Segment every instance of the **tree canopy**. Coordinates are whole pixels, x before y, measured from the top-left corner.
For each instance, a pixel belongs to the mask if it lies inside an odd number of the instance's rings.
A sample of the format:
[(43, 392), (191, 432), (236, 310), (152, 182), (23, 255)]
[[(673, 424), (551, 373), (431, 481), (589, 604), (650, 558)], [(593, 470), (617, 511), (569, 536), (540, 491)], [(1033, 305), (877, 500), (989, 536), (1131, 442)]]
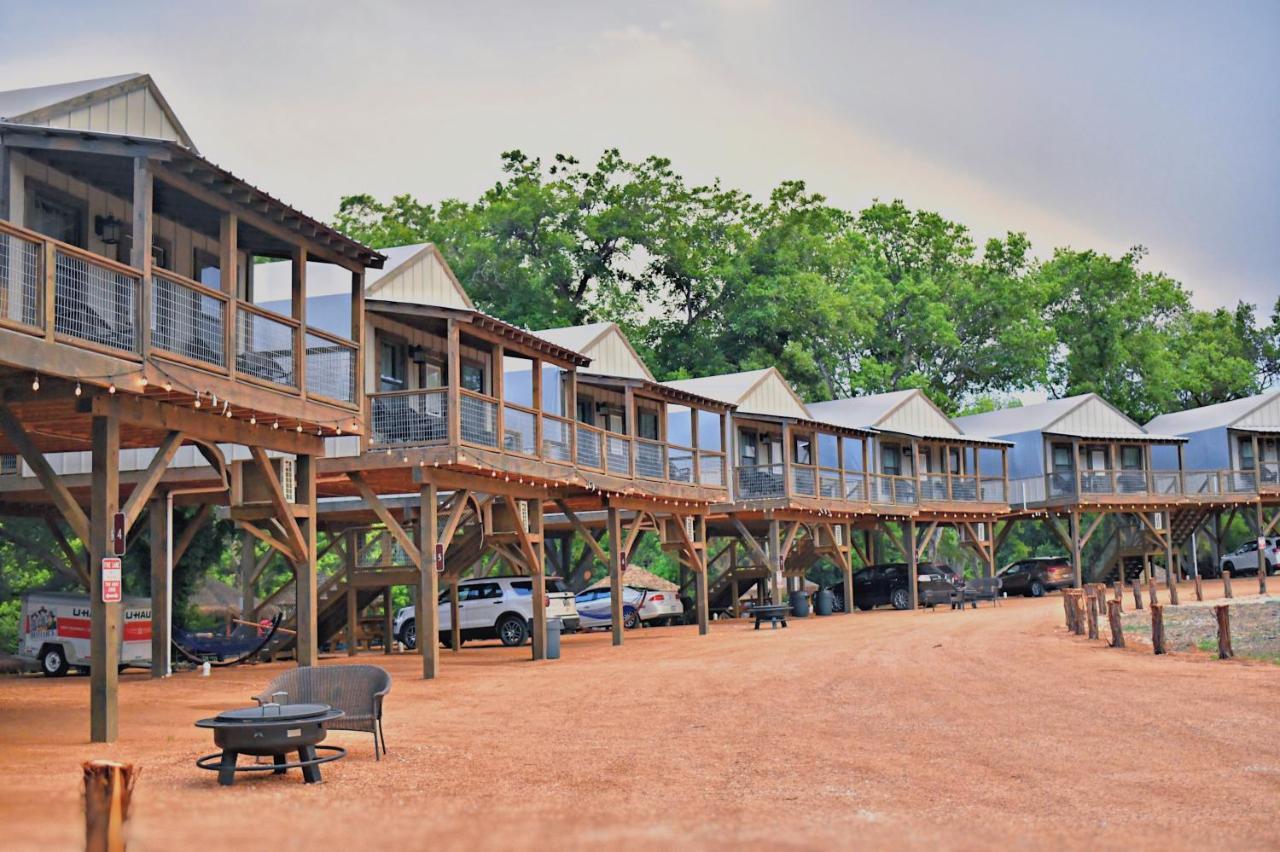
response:
[(1161, 412), (1223, 401), (1258, 392), (1280, 381), (1280, 297), (1265, 318), (1252, 303), (1214, 310), (1196, 309), (1186, 286), (1162, 272), (1145, 268), (1146, 252), (1140, 245), (1119, 256), (1064, 246), (1039, 261), (1027, 234), (1015, 230), (980, 244), (966, 226), (928, 210), (911, 210), (901, 200), (875, 201), (859, 212), (840, 209), (799, 181), (783, 182), (764, 201), (718, 183), (691, 185), (661, 156), (632, 161), (610, 148), (591, 165), (561, 153), (547, 162), (516, 150), (502, 154), (499, 180), (477, 199), (424, 203), (407, 194), (383, 202), (366, 194), (344, 197), (334, 224), (376, 248), (428, 240), (437, 243), (479, 308), (531, 329), (603, 320), (618, 321), (661, 379), (778, 366), (807, 400), (920, 387), (948, 413), (1011, 404), (1019, 392), (1041, 390), (1054, 397), (1096, 391), (1140, 423)]

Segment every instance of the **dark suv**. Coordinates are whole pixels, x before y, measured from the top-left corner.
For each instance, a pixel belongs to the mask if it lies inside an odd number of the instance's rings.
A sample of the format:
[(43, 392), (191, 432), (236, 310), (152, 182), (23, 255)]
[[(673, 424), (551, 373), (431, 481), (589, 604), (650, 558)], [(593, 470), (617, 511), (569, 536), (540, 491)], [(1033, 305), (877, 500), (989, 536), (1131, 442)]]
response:
[[(910, 593), (907, 585), (908, 565), (900, 562), (869, 566), (853, 574), (854, 600), (860, 610), (869, 610), (876, 606), (888, 604), (899, 610), (910, 609)], [(927, 564), (917, 565), (918, 578), (925, 581), (938, 581), (955, 586), (957, 578), (956, 572), (950, 566)], [(834, 608), (838, 611), (846, 611), (846, 599), (844, 585), (842, 581), (831, 588), (834, 598)]]
[(1048, 591), (1072, 586), (1073, 580), (1073, 571), (1069, 559), (1062, 557), (1033, 557), (1015, 562), (1002, 569), (998, 575), (1002, 582), (1001, 590), (1010, 595), (1025, 595), (1035, 597), (1041, 597)]

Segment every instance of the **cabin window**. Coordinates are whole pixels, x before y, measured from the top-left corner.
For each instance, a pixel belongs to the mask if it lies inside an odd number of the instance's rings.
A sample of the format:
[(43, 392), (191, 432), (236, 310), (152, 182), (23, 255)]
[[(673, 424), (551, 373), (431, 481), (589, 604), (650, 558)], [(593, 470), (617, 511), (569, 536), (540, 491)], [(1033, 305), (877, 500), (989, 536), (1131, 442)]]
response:
[(948, 451), (949, 467), (949, 471), (954, 474), (959, 474), (963, 473), (963, 469), (961, 452), (959, 448), (950, 448)]
[(1052, 448), (1052, 462), (1054, 472), (1069, 472), (1073, 470), (1071, 449), (1069, 445), (1059, 444), (1055, 444)]
[(595, 425), (595, 406), (594, 401), (588, 396), (580, 396), (576, 402), (576, 408), (577, 420), (582, 423), (589, 425)]
[(463, 361), (460, 366), (460, 380), (462, 388), (478, 394), (485, 394), (485, 371), (483, 365), (475, 362)]
[(436, 362), (428, 360), (416, 362), (418, 388), (423, 389), (441, 388), (444, 384), (443, 366)]
[(1139, 470), (1143, 469), (1141, 448), (1136, 446), (1124, 446), (1120, 448), (1121, 470)]
[(1108, 469), (1108, 455), (1106, 447), (1094, 446), (1086, 447), (1081, 450), (1084, 469), (1095, 471), (1102, 471)]
[(1238, 438), (1240, 469), (1251, 469), (1255, 467), (1255, 460), (1252, 438)]
[(689, 407), (680, 405), (671, 405), (667, 407), (666, 418), (666, 441), (679, 446), (692, 446), (693, 440), (693, 412)]
[(758, 464), (758, 448), (756, 434), (742, 429), (739, 433), (739, 442), (740, 464), (744, 466), (754, 466)]
[(801, 465), (812, 465), (812, 439), (808, 436), (795, 436), (793, 439), (793, 463)]
[(543, 411), (561, 417), (565, 412), (564, 398), (567, 385), (563, 382), (562, 371), (558, 366), (543, 364), (541, 375), (541, 407)]
[(819, 463), (823, 468), (839, 469), (839, 451), (838, 447), (839, 439), (834, 435), (818, 433), (818, 455)]
[(87, 214), (84, 204), (74, 197), (42, 185), (34, 186), (28, 182), (28, 196), (25, 223), (28, 228), (52, 238), (82, 248), (86, 248), (85, 229)]
[(402, 390), (406, 388), (407, 356), (405, 344), (398, 341), (383, 339), (380, 344), (379, 351), (379, 390), (384, 392)]
[(717, 413), (704, 410), (698, 410), (697, 423), (698, 444), (700, 449), (716, 452), (723, 450), (722, 415)]
[(596, 406), (596, 415), (597, 423), (607, 431), (617, 434), (626, 434), (625, 418), (621, 407), (604, 402), (599, 402)]
[(213, 253), (203, 249), (195, 248), (192, 254), (192, 279), (212, 289), (220, 289), (220, 281), (219, 258)]
[(660, 439), (659, 412), (655, 409), (640, 406), (637, 410), (637, 433), (638, 437), (655, 441)]
[(898, 476), (902, 475), (902, 456), (901, 449), (898, 445), (890, 444), (881, 445), (881, 470), (883, 474), (891, 476)]

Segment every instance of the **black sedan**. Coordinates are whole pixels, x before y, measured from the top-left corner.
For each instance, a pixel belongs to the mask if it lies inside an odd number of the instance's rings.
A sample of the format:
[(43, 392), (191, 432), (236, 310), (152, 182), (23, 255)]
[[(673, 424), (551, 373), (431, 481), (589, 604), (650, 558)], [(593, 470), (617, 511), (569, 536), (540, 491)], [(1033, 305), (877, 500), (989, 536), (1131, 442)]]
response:
[(1071, 586), (1073, 582), (1073, 572), (1069, 559), (1062, 557), (1033, 557), (1015, 562), (1002, 569), (998, 575), (1002, 582), (1001, 590), (1010, 595), (1024, 595), (1039, 598), (1049, 591)]
[[(853, 574), (854, 601), (859, 609), (868, 610), (881, 605), (890, 605), (899, 610), (910, 609), (910, 593), (907, 585), (908, 565), (900, 562), (869, 566)], [(953, 584), (957, 578), (954, 570), (944, 565), (921, 564), (917, 567), (918, 581), (937, 581)], [(834, 610), (846, 611), (845, 583), (841, 582), (832, 587)]]

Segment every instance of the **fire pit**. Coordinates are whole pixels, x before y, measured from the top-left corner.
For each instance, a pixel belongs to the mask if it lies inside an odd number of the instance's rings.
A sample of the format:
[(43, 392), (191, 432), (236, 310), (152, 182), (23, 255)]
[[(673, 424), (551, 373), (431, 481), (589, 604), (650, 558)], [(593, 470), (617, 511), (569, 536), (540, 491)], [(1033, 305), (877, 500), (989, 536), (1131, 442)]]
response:
[[(341, 747), (319, 745), (327, 734), (325, 723), (342, 716), (344, 712), (323, 704), (280, 704), (272, 702), (253, 707), (230, 710), (196, 722), (196, 727), (213, 729), (215, 743), (222, 751), (197, 758), (196, 765), (200, 768), (218, 772), (219, 784), (233, 785), (236, 772), (268, 771), (283, 775), (288, 769), (301, 768), (305, 784), (321, 782), (320, 764), (345, 757), (347, 751)], [(257, 757), (271, 756), (272, 763), (237, 765), (237, 757), (242, 754)], [(297, 761), (290, 762), (287, 755), (297, 751)]]

